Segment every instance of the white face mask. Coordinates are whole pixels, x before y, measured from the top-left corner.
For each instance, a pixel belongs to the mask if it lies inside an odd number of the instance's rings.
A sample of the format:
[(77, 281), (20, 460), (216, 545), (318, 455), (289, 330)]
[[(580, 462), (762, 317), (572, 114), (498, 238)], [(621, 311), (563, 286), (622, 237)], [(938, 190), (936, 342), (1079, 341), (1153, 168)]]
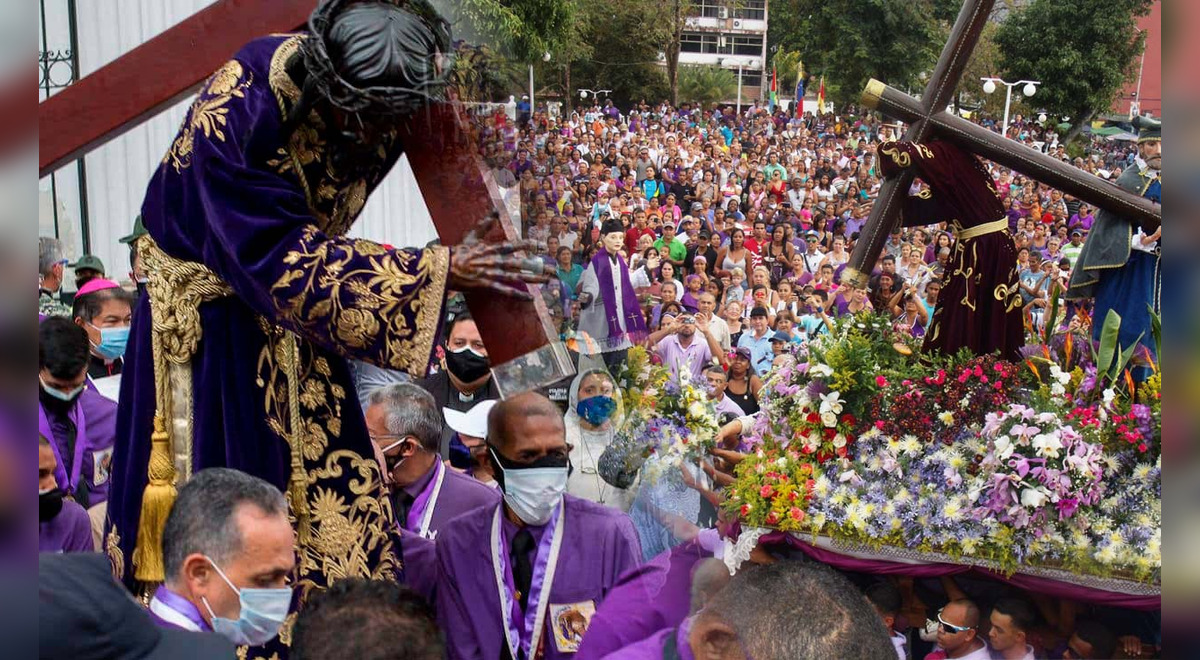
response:
[(275, 588), (244, 588), (239, 590), (226, 576), (216, 563), (206, 557), (218, 574), (239, 597), (240, 612), (238, 619), (232, 620), (216, 616), (206, 599), (202, 597), (201, 601), (209, 612), (214, 632), (223, 636), (239, 646), (256, 646), (264, 644), (277, 636), (282, 625), (287, 617), (293, 593), (291, 587)]
[(504, 469), (494, 450), (488, 448), (492, 453), (493, 460), (502, 476), (499, 480), (502, 484), (501, 488), (506, 503), (519, 518), (528, 525), (539, 526), (548, 523), (566, 490), (569, 474), (569, 467), (535, 467), (515, 469), (511, 468)]

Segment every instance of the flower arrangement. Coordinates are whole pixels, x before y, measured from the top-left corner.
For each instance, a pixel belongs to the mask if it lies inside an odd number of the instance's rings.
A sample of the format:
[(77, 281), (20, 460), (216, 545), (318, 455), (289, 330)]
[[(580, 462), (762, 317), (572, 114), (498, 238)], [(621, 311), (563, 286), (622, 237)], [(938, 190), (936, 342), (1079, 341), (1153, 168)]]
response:
[(740, 520), (749, 525), (774, 527), (786, 531), (801, 531), (806, 517), (806, 506), (811, 499), (815, 485), (813, 465), (809, 462), (800, 460), (799, 454), (794, 450), (784, 450), (776, 446), (769, 449), (757, 449), (754, 469), (740, 471), (736, 482), (731, 488), (730, 503), (736, 510)]

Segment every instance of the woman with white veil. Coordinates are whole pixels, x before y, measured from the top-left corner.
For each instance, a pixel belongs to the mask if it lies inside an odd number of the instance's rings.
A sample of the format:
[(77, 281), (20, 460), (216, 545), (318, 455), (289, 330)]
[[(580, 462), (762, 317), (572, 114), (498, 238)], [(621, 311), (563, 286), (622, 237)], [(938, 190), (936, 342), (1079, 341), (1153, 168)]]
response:
[(567, 444), (571, 447), (570, 460), (575, 469), (568, 480), (567, 493), (624, 511), (629, 509), (634, 495), (631, 491), (614, 487), (602, 479), (597, 468), (600, 457), (615, 437), (623, 419), (621, 396), (610, 373), (602, 366), (587, 368), (581, 365), (578, 374), (571, 384), (569, 395), (569, 407), (564, 417)]

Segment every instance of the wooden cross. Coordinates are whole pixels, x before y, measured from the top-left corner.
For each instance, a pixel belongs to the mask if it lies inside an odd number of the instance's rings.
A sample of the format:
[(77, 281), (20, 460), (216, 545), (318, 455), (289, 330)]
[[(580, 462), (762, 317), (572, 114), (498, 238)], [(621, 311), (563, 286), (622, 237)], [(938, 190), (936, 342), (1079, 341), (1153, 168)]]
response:
[[(39, 176), (45, 176), (136, 126), (194, 92), (205, 79), (245, 43), (263, 35), (305, 28), (315, 0), (218, 0), (206, 8), (39, 104)], [(488, 239), (516, 238), (515, 229), (490, 177), (486, 173), (475, 142), (458, 103), (433, 104), (401, 129), (414, 174), (443, 245), (455, 245), (484, 218), (499, 217), (498, 229)], [(489, 353), (499, 389), (504, 396), (556, 382), (574, 373), (546, 307), (538, 295), (530, 303), (476, 291), (464, 295)]]
[[(862, 98), (863, 105), (910, 124), (902, 140), (920, 142), (934, 136), (954, 142), (964, 149), (1050, 185), (1093, 205), (1135, 219), (1151, 233), (1161, 224), (1161, 208), (1148, 200), (1132, 194), (1091, 174), (986, 129), (945, 110), (950, 101), (994, 4), (994, 0), (966, 0), (920, 101), (873, 78), (868, 84)], [(899, 223), (901, 210), (914, 176), (912, 170), (906, 169), (884, 181), (868, 219), (843, 273), (843, 281), (862, 285), (881, 253), (888, 235)]]

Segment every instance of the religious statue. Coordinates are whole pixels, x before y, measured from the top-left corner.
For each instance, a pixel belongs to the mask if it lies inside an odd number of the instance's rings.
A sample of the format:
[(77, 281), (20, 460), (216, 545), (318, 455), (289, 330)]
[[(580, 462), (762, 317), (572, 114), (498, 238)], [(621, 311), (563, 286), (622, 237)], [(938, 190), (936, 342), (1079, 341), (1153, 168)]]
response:
[(988, 172), (976, 157), (951, 143), (941, 140), (933, 140), (926, 143), (902, 141), (882, 143), (878, 148), (881, 169), (886, 177), (912, 167), (929, 188), (908, 197), (902, 211), (904, 224), (909, 226), (948, 222), (957, 235), (935, 311), (925, 334), (924, 349), (952, 354), (965, 347), (977, 354), (999, 352), (1004, 359), (1018, 360), (1024, 337), (1015, 244), (1008, 230), (1007, 218)]
[(309, 590), (346, 576), (396, 580), (402, 573), (398, 532), (347, 363), (351, 358), (423, 377), (441, 329), (447, 290), (483, 289), (527, 299), (523, 284), (547, 282), (540, 260), (513, 256), (535, 247), (527, 242), (499, 244), (473, 240), (451, 248), (397, 249), (345, 236), (370, 194), (403, 152), (398, 129), (426, 104), (441, 100), (451, 63), (450, 26), (423, 0), (323, 0), (311, 16), (308, 33), (278, 34), (250, 41), (205, 82), (148, 187), (141, 214), (147, 234), (136, 239), (136, 249), (151, 279), (133, 322), (122, 389), (105, 548), (117, 574), (139, 591), (164, 579), (160, 533), (177, 485), (202, 468), (225, 465), (261, 477), (287, 492), (299, 558), (292, 582), (302, 600)]
[[(1098, 341), (1108, 310), (1115, 310), (1121, 317), (1118, 339), (1123, 350), (1139, 342), (1151, 356), (1155, 353), (1151, 332), (1151, 308), (1156, 314), (1160, 308), (1161, 278), (1161, 225), (1152, 228), (1138, 221), (1104, 209), (1099, 213), (1073, 268), (1066, 298), (1072, 300), (1094, 298), (1093, 337)], [(1138, 143), (1140, 162), (1125, 169), (1115, 183), (1121, 188), (1161, 205), (1161, 121), (1141, 115), (1133, 121), (1139, 131)], [(1134, 379), (1145, 379), (1145, 369), (1133, 369)]]
[(608, 218), (601, 227), (602, 247), (596, 253), (580, 278), (580, 311), (579, 331), (587, 334), (602, 355), (608, 368), (613, 371), (623, 362), (628, 348), (647, 335), (646, 322), (639, 305), (636, 292), (631, 283), (627, 264), (620, 254), (625, 238), (625, 230), (619, 221)]

